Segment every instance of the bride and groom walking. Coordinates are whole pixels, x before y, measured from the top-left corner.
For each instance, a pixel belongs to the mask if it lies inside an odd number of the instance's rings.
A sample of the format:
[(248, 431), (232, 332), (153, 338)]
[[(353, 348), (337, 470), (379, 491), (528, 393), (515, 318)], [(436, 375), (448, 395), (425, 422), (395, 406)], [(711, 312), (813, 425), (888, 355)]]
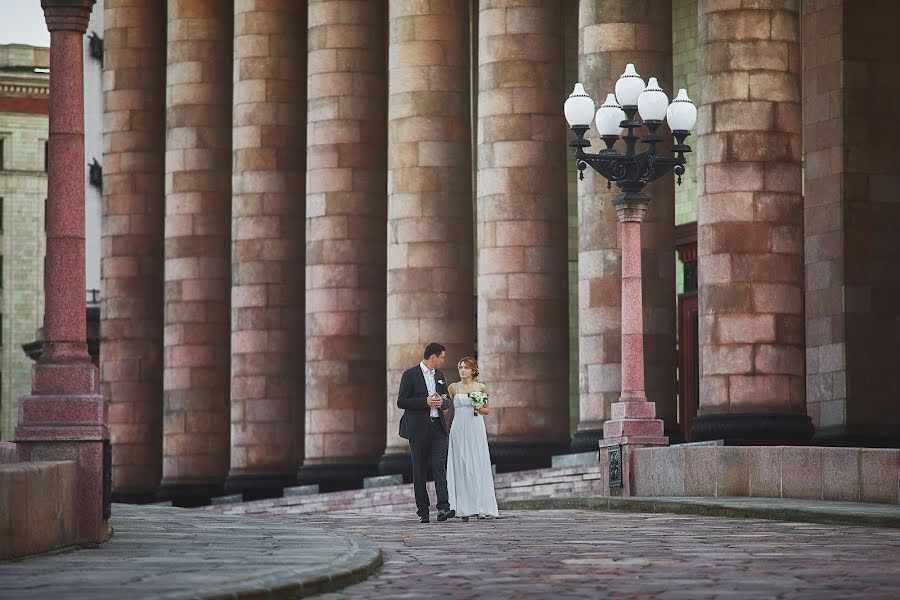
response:
[(399, 435), (409, 441), (413, 467), (413, 478), (417, 511), (422, 523), (429, 523), (430, 501), (426, 490), (427, 468), (430, 461), (437, 496), (438, 522), (458, 516), (466, 520), (470, 517), (499, 516), (495, 495), (486, 431), (483, 416), (490, 413), (487, 405), (475, 409), (469, 394), (486, 391), (485, 385), (477, 381), (478, 369), (475, 359), (467, 356), (458, 362), (459, 382), (448, 385), (442, 371), (446, 350), (441, 344), (431, 343), (426, 346), (421, 363), (403, 372), (399, 388), (397, 406), (405, 411), (401, 418)]

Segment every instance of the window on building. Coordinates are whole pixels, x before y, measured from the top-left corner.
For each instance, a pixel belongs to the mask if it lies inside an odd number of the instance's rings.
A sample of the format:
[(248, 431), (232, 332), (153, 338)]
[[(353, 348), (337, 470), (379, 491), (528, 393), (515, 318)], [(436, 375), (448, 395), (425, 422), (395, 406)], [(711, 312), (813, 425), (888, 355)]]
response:
[(49, 151), (48, 142), (44, 140), (44, 172), (48, 172), (49, 162)]
[(4, 201), (2, 197), (0, 197), (0, 233), (4, 232), (3, 231), (3, 215)]
[(4, 138), (0, 137), (0, 170), (1, 172), (4, 168), (4, 142), (5, 142)]

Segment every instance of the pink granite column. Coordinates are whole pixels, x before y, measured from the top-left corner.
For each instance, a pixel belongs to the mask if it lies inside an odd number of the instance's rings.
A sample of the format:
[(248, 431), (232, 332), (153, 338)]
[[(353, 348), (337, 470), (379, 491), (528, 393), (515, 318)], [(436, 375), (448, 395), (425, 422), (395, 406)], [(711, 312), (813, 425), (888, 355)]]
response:
[[(606, 180), (589, 173), (578, 185), (579, 201), (579, 320), (580, 404), (578, 429), (573, 438), (572, 449), (586, 451), (597, 447), (603, 422), (611, 418), (611, 405), (620, 397), (621, 251), (618, 238), (620, 226), (611, 200), (618, 190), (606, 190)], [(670, 0), (658, 0), (648, 9), (648, 3), (623, 0), (581, 0), (579, 7), (579, 78), (599, 106), (609, 93), (614, 93), (616, 82), (628, 63), (633, 63), (644, 80), (654, 75), (672, 98), (672, 13)], [(640, 227), (643, 262), (644, 364), (647, 398), (656, 403), (659, 416), (674, 427), (676, 418), (675, 369), (675, 316), (674, 177), (668, 176), (648, 185), (644, 191), (653, 198), (645, 219)], [(593, 128), (589, 137), (594, 152), (605, 147)]]
[(563, 19), (557, 3), (546, 0), (483, 0), (479, 3), (478, 92), (477, 264), (478, 268), (478, 349), (482, 378), (493, 394), (491, 418), (486, 421), (492, 446), (492, 457), (500, 469), (549, 465), (551, 454), (564, 451), (569, 446), (567, 230), (565, 172), (565, 126), (560, 124), (563, 92)]
[(265, 4), (254, 0), (235, 0), (234, 51), (232, 202), (231, 466), (226, 484), (227, 491), (244, 491), (246, 496), (280, 495), (281, 488), (293, 484), (303, 456), (303, 371), (299, 367), (303, 353), (304, 184), (305, 120), (306, 6), (293, 0), (276, 0)]
[(736, 9), (730, 0), (710, 0), (699, 5), (700, 100), (698, 156), (698, 209), (700, 388), (699, 416), (692, 427), (695, 439), (725, 438), (731, 441), (803, 441), (813, 433), (805, 410), (804, 369), (803, 246), (803, 200), (801, 189), (799, 8), (795, 2), (760, 3)]
[(408, 442), (397, 435), (401, 411), (395, 406), (401, 373), (421, 360), (424, 347), (434, 340), (447, 347), (446, 373), (453, 381), (456, 361), (474, 353), (471, 151), (470, 126), (469, 3), (465, 0), (433, 0), (420, 6), (396, 1), (389, 3), (390, 17), (388, 135), (388, 185), (387, 370), (387, 449), (378, 471), (412, 473)]
[(385, 445), (385, 410), (382, 401), (385, 388), (385, 280), (387, 204), (386, 124), (385, 5), (380, 2), (344, 2), (337, 0), (310, 1), (308, 17), (306, 256), (306, 443), (304, 464), (298, 474), (301, 481), (319, 483), (324, 490), (359, 485), (363, 477), (374, 472)]
[(229, 336), (229, 284), (231, 213), (231, 176), (232, 0), (168, 0), (166, 176), (163, 481), (161, 493), (183, 504), (198, 502), (221, 490), (229, 466)]
[(153, 497), (160, 480), (162, 465), (162, 369), (165, 106), (165, 5), (157, 0), (105, 0), (104, 5), (104, 119), (102, 284), (101, 307), (101, 393), (107, 401), (112, 452), (113, 493), (119, 498), (141, 500)]
[(94, 0), (41, 0), (51, 37), (50, 70), (48, 194), (46, 216), (46, 239), (44, 351), (33, 370), (32, 393), (20, 399), (16, 440), (19, 444), (20, 458), (27, 461), (72, 460), (77, 463), (77, 542), (85, 544), (103, 542), (108, 536), (104, 489), (104, 447), (109, 443), (103, 400), (99, 393), (99, 374), (87, 351), (86, 336), (84, 217), (84, 136), (83, 39)]

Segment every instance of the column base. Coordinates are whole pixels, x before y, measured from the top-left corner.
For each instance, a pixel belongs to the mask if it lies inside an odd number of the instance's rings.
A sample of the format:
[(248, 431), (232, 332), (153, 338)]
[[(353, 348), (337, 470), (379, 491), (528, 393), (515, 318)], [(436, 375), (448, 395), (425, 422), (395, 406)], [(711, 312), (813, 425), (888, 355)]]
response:
[(245, 501), (282, 497), (284, 488), (294, 486), (297, 482), (296, 475), (279, 473), (277, 474), (241, 474), (229, 475), (224, 484), (224, 490), (226, 494), (242, 494)]
[(377, 468), (379, 475), (383, 475), (402, 474), (404, 483), (411, 483), (413, 474), (412, 461), (409, 451), (404, 453), (389, 453), (382, 456)]
[(157, 501), (171, 501), (174, 506), (185, 508), (192, 508), (209, 505), (212, 497), (224, 495), (224, 488), (222, 484), (189, 484), (167, 483), (163, 482), (160, 487), (157, 493)]
[(571, 453), (577, 453), (593, 451), (598, 451), (599, 443), (603, 438), (603, 429), (585, 429), (577, 431), (572, 437), (570, 449)]
[(814, 428), (808, 415), (790, 414), (723, 414), (699, 416), (693, 421), (691, 432), (692, 438), (696, 441), (723, 439), (727, 445), (792, 445), (808, 443), (814, 434)]
[(546, 468), (551, 466), (553, 455), (566, 453), (569, 449), (566, 444), (514, 442), (494, 442), (489, 444), (491, 462), (496, 465), (497, 473)]
[[(76, 539), (79, 544), (90, 545), (106, 541), (109, 535), (108, 525), (111, 478), (111, 451), (108, 428), (104, 422), (104, 405), (102, 397), (97, 393), (83, 391), (79, 393), (34, 394), (21, 396), (19, 400), (18, 425), (15, 431), (15, 440), (20, 459), (24, 462), (66, 460), (75, 461), (77, 470), (77, 496)], [(60, 367), (53, 370), (41, 369), (40, 374), (54, 373), (60, 377), (59, 385), (53, 386), (51, 376), (41, 381), (60, 390), (75, 386), (66, 375), (83, 375), (85, 370), (76, 365), (74, 369)], [(36, 388), (39, 377), (39, 370), (34, 368), (33, 384)]]
[(318, 464), (304, 465), (299, 468), (297, 475), (297, 485), (318, 484), (321, 493), (363, 488), (363, 478), (377, 475), (377, 464), (349, 464), (333, 463), (331, 464)]
[(159, 501), (158, 495), (156, 491), (151, 492), (112, 492), (111, 497), (113, 503), (133, 504), (140, 505), (153, 503)]

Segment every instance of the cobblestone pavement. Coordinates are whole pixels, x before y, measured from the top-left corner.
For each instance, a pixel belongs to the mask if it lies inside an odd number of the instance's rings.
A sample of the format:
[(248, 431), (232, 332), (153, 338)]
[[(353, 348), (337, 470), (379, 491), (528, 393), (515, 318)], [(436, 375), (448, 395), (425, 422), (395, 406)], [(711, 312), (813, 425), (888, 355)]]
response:
[(900, 599), (900, 531), (891, 529), (681, 515), (561, 510), (544, 511), (505, 511), (500, 520), (419, 524), (412, 514), (339, 513), (289, 516), (298, 522), (364, 536), (382, 548), (386, 563), (374, 577), (323, 598), (512, 598), (751, 598), (795, 598), (816, 599), (837, 598)]
[(297, 525), (282, 518), (220, 515), (191, 510), (115, 504), (112, 521), (116, 533), (110, 541), (97, 548), (37, 557), (17, 562), (0, 564), (0, 599), (21, 600), (134, 600), (148, 598), (234, 598), (238, 592), (259, 594), (251, 597), (269, 598), (269, 592), (279, 592), (278, 597), (338, 588), (352, 581), (359, 581), (381, 561), (378, 549), (367, 541), (332, 530)]

